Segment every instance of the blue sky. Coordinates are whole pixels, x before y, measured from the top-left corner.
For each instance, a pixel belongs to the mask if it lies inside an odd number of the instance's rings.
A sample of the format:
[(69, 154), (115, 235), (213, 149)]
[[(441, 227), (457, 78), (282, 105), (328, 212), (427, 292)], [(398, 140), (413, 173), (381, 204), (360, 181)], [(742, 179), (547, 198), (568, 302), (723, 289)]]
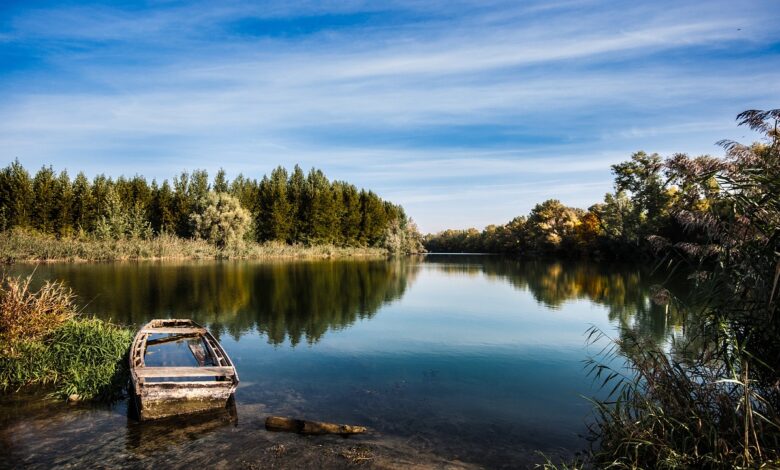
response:
[(161, 179), (195, 167), (259, 177), (277, 165), (322, 168), (331, 179), (347, 180), (403, 205), (424, 232), (505, 222), (548, 197), (584, 208), (601, 199), (613, 184), (608, 165), (624, 160), (637, 150), (660, 153), (721, 154), (714, 142), (725, 137), (749, 142), (756, 137), (735, 125), (735, 114), (749, 108), (780, 108), (780, 1), (522, 1), (342, 2), (74, 2), (0, 1), (0, 147), (4, 165), (16, 158), (33, 171), (45, 163), (74, 172), (138, 175)]

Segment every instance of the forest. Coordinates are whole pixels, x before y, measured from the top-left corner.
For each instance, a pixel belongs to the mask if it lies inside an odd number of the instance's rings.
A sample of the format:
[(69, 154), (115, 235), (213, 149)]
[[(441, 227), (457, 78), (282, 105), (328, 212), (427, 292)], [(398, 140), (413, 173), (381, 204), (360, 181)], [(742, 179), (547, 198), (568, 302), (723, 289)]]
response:
[(310, 245), (331, 245), (343, 247), (380, 247), (392, 252), (416, 252), (420, 250), (420, 237), (414, 224), (406, 215), (402, 207), (382, 199), (375, 193), (342, 181), (329, 181), (321, 170), (313, 169), (306, 174), (297, 164), (291, 173), (281, 166), (259, 180), (239, 175), (230, 182), (222, 169), (210, 180), (206, 170), (185, 171), (169, 180), (149, 182), (142, 176), (112, 178), (102, 174), (90, 180), (82, 171), (72, 178), (65, 169), (58, 173), (50, 166), (45, 166), (32, 175), (16, 160), (0, 171), (0, 231), (25, 230), (65, 239), (121, 240), (125, 239), (148, 240), (165, 234), (183, 239), (206, 239), (221, 248), (244, 241)]
[[(557, 199), (550, 199), (535, 205), (527, 216), (518, 216), (503, 225), (489, 225), (481, 231), (475, 228), (464, 230), (447, 230), (426, 236), (423, 243), (429, 252), (478, 252), (526, 255), (585, 256), (596, 258), (618, 259), (651, 252), (650, 236), (660, 236), (674, 243), (699, 240), (700, 234), (685, 228), (683, 214), (704, 213), (711, 208), (717, 208), (722, 201), (723, 189), (718, 182), (718, 176), (725, 173), (736, 174), (746, 169), (744, 162), (734, 159), (718, 158), (707, 155), (693, 157), (680, 153), (664, 159), (657, 154), (650, 154), (640, 151), (631, 155), (630, 160), (611, 166), (614, 177), (614, 191), (606, 194), (603, 201), (592, 205), (586, 210), (565, 205)], [(758, 154), (767, 153), (767, 144), (757, 143), (751, 149)]]

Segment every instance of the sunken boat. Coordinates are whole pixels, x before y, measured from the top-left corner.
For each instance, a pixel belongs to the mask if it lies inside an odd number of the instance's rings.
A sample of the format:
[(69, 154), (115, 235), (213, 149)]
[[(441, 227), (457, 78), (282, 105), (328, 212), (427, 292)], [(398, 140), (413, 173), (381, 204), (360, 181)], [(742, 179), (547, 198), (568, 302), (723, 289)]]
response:
[[(206, 411), (226, 407), (239, 382), (238, 374), (231, 360), (221, 345), (207, 329), (189, 319), (155, 319), (143, 326), (136, 335), (131, 346), (129, 361), (132, 385), (132, 392), (138, 416), (141, 421)], [(172, 353), (172, 360), (165, 357), (164, 346)], [(182, 357), (182, 351), (187, 351), (186, 358)], [(171, 367), (170, 361), (178, 364)]]

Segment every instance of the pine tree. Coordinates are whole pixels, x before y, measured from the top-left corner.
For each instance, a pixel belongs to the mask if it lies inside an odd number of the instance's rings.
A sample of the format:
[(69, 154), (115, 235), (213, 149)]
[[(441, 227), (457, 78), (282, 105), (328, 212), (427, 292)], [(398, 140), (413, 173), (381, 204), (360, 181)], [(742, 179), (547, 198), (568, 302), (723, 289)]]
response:
[(220, 168), (215, 176), (214, 181), (212, 188), (214, 192), (221, 193), (225, 193), (229, 192), (229, 185), (226, 176), (225, 169)]
[(288, 183), (287, 193), (290, 206), (292, 220), (291, 235), (291, 240), (295, 242), (303, 242), (307, 230), (306, 225), (310, 212), (310, 208), (309, 203), (306, 199), (306, 179), (303, 170), (296, 164), (289, 178)]
[(189, 238), (192, 234), (190, 222), (190, 215), (193, 210), (188, 196), (190, 192), (189, 187), (189, 175), (186, 171), (181, 173), (178, 177), (174, 177), (173, 182), (174, 193), (173, 198), (173, 215), (176, 219), (175, 230), (177, 236)]
[(73, 182), (73, 195), (70, 208), (71, 224), (75, 231), (91, 231), (94, 227), (93, 217), (94, 209), (94, 203), (92, 195), (90, 183), (83, 172), (79, 172)]
[(384, 207), (382, 201), (376, 194), (371, 191), (367, 192), (363, 190), (360, 194), (361, 206), (361, 230), (360, 239), (362, 243), (371, 246), (376, 246), (381, 240), (387, 226), (387, 220)]
[(67, 171), (63, 170), (55, 181), (54, 188), (54, 198), (51, 217), (52, 220), (54, 233), (60, 236), (68, 236), (72, 234), (73, 230), (71, 210), (73, 202), (73, 189)]
[(33, 199), (32, 182), (29, 174), (20, 163), (17, 159), (12, 163), (0, 172), (0, 223), (0, 230), (16, 226), (26, 226), (30, 224), (30, 213)]
[(47, 167), (43, 166), (36, 174), (33, 180), (33, 200), (31, 217), (33, 227), (45, 233), (53, 233), (53, 223), (52, 216), (54, 212), (55, 194), (55, 183), (54, 172), (51, 166)]
[(360, 233), (362, 216), (361, 215), (360, 195), (357, 189), (354, 185), (344, 184), (341, 192), (342, 204), (344, 209), (342, 217), (340, 221), (341, 225), (341, 231), (343, 238), (345, 244), (354, 246), (360, 243)]
[(102, 174), (95, 177), (92, 184), (92, 198), (93, 208), (90, 215), (91, 220), (90, 227), (94, 229), (101, 217), (107, 216), (108, 198), (109, 192), (112, 191), (113, 185), (113, 181)]
[(290, 203), (287, 196), (287, 171), (280, 166), (272, 171), (267, 193), (268, 200), (265, 204), (268, 209), (267, 215), (268, 219), (268, 239), (276, 240), (286, 242), (291, 240), (292, 228), (294, 219)]
[(310, 212), (309, 217), (307, 234), (309, 243), (333, 243), (337, 229), (336, 219), (336, 215), (334, 211), (333, 195), (330, 184), (324, 174), (320, 170), (312, 169), (307, 176), (306, 187), (308, 195), (309, 207)]

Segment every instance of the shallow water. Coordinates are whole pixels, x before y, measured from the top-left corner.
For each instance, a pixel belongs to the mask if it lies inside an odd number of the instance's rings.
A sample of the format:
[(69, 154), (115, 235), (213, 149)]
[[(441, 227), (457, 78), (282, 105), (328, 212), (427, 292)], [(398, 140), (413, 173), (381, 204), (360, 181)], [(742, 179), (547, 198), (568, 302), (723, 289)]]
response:
[[(35, 280), (62, 279), (75, 290), (86, 312), (136, 327), (155, 317), (191, 318), (209, 327), (233, 359), (241, 378), (234, 414), (141, 425), (127, 417), (125, 401), (111, 406), (69, 406), (26, 394), (0, 398), (0, 443), (6, 456), (0, 466), (81, 466), (87, 464), (148, 467), (196, 462), (231, 468), (237, 466), (336, 466), (351, 464), (338, 450), (363, 443), (372, 447), (375, 466), (410, 461), (435, 466), (446, 460), (488, 467), (522, 467), (540, 459), (534, 452), (568, 456), (586, 446), (582, 438), (591, 408), (583, 397), (598, 394), (583, 368), (583, 360), (596, 350), (586, 348), (584, 332), (592, 325), (610, 333), (622, 324), (662, 342), (677, 323), (649, 301), (649, 287), (657, 281), (639, 267), (579, 263), (523, 262), (488, 256), (431, 255), (421, 258), (384, 261), (198, 262), (161, 262), (12, 266), (10, 272), (22, 274), (35, 270)], [(266, 414), (366, 425), (372, 429), (372, 435), (350, 441), (274, 435), (261, 427)]]

